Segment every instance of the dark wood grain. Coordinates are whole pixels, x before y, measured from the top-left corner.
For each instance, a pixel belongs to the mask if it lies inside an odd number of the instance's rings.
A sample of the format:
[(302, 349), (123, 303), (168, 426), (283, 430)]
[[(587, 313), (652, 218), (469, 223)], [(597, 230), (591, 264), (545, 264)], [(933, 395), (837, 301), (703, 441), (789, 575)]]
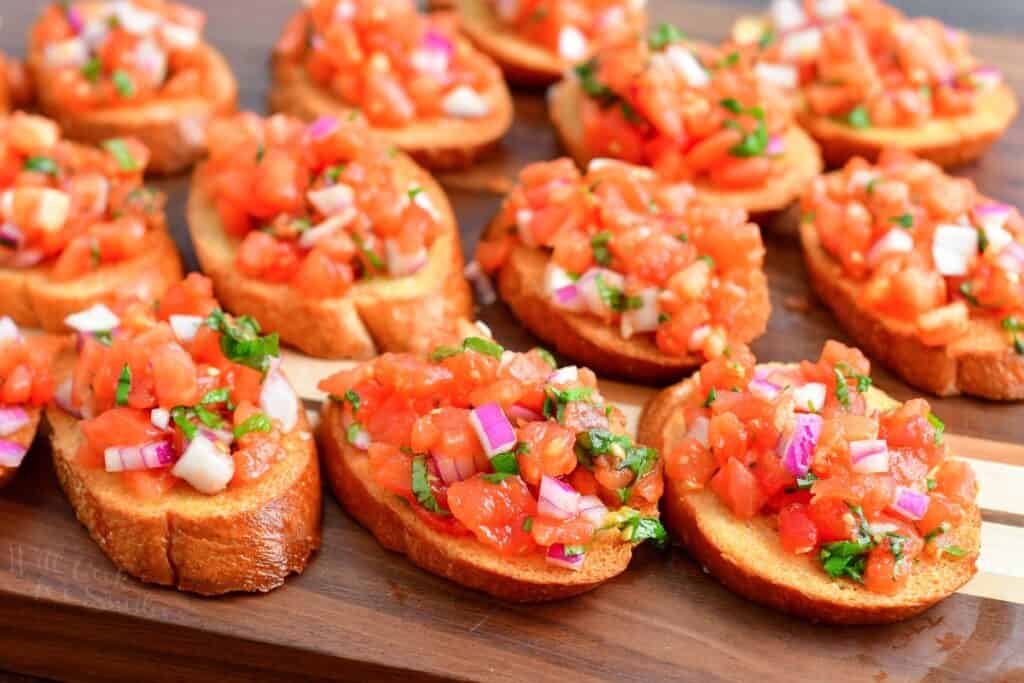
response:
[[(1024, 607), (959, 594), (920, 617), (898, 625), (874, 628), (831, 628), (805, 623), (759, 608), (725, 591), (677, 549), (663, 554), (643, 548), (625, 576), (580, 599), (541, 607), (510, 607), (421, 572), (396, 555), (383, 550), (329, 499), (325, 506), (323, 550), (306, 573), (271, 594), (209, 600), (148, 587), (115, 571), (82, 529), (57, 488), (47, 452), (37, 446), (13, 486), (0, 494), (0, 668), (50, 677), (95, 680), (315, 680), (648, 681), (1024, 681)], [(761, 357), (788, 361), (816, 354), (826, 337), (844, 338), (824, 309), (790, 310), (810, 300), (798, 252), (790, 239), (768, 234), (768, 265), (775, 309), (768, 334), (755, 345)], [(293, 3), (280, 0), (206, 0), (210, 38), (226, 52), (239, 79), (243, 106), (263, 110), (268, 49)], [(1024, 71), (1018, 55), (1022, 10), (1017, 0), (978, 4), (917, 0), (916, 7), (985, 31), (976, 38), (977, 51), (1007, 71), (1012, 86), (1024, 93)], [(539, 93), (521, 93), (516, 97), (517, 123), (496, 157), (484, 165), (486, 177), (511, 178), (524, 163), (559, 155)], [(935, 402), (938, 411), (957, 432), (1013, 442), (1024, 441), (1024, 407), (954, 399)], [(996, 196), (1024, 206), (1024, 127), (1019, 123), (982, 163), (963, 171)], [(723, 36), (741, 4), (729, 2), (665, 0), (651, 3), (654, 17), (673, 20), (694, 35), (710, 39)], [(448, 182), (468, 254), (499, 203), (499, 196), (474, 188), (474, 175)], [(43, 3), (4, 0), (0, 49), (20, 56), (26, 28)], [(500, 303), (479, 312), (503, 342), (518, 349), (533, 343)], [(171, 196), (170, 221), (191, 266), (195, 264), (183, 221), (186, 179), (161, 182)], [(913, 392), (880, 369), (876, 381), (899, 398)]]

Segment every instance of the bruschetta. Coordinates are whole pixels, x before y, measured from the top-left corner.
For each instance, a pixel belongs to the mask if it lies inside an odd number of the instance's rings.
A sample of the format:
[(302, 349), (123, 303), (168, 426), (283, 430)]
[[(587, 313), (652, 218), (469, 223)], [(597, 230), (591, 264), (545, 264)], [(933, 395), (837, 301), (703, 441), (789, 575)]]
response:
[(55, 357), (70, 339), (53, 335), (37, 335), (27, 338), (11, 318), (4, 316), (0, 318), (0, 489), (14, 478), (35, 437), (43, 408), (53, 398), (54, 386), (52, 370)]
[(511, 125), (513, 112), (510, 94), (497, 66), (457, 32), (454, 18), (449, 15), (419, 15), (412, 0), (397, 0), (383, 4), (369, 0), (318, 0), (289, 20), (273, 52), (270, 110), (312, 121), (325, 115), (342, 119), (364, 116), (374, 133), (404, 151), (426, 167), (439, 170), (464, 168), (495, 147)]
[(672, 25), (662, 24), (645, 39), (601, 48), (592, 58), (575, 67), (548, 94), (550, 116), (566, 150), (582, 167), (593, 158), (608, 157), (651, 167), (668, 180), (692, 182), (701, 194), (719, 206), (745, 208), (758, 222), (770, 219), (792, 205), (808, 182), (822, 170), (819, 148), (793, 121), (790, 100), (778, 88), (758, 77), (752, 66), (752, 49), (727, 44), (717, 47), (690, 42)]
[(317, 357), (367, 359), (381, 350), (427, 352), (427, 340), (451, 331), (470, 317), (472, 305), (468, 286), (462, 275), (463, 260), (456, 222), (445, 195), (431, 176), (400, 152), (375, 139), (361, 123), (325, 117), (309, 125), (280, 114), (267, 119), (246, 114), (213, 123), (210, 160), (195, 172), (186, 214), (198, 258), (228, 310), (253, 316), (266, 328), (276, 330), (285, 342)]
[(800, 125), (820, 143), (826, 163), (835, 167), (858, 155), (874, 161), (885, 148), (901, 148), (949, 168), (978, 158), (1004, 133), (1018, 113), (1018, 101), (996, 68), (982, 63), (969, 51), (968, 35), (930, 18), (910, 18), (880, 0), (823, 0), (807, 3), (796, 0), (773, 0), (768, 17), (745, 17), (734, 24), (734, 39), (758, 47), (758, 68), (796, 93), (798, 118)]
[(150, 149), (149, 172), (170, 175), (187, 169), (205, 154), (207, 121), (236, 110), (237, 84), (224, 57), (202, 38), (205, 14), (187, 5), (159, 0), (121, 0), (109, 3), (93, 1), (55, 3), (45, 10), (30, 35), (28, 65), (34, 81), (40, 109), (59, 122), (68, 138), (95, 144), (111, 138), (136, 137)]
[(637, 439), (662, 451), (667, 475), (663, 507), (666, 525), (698, 562), (729, 588), (754, 601), (816, 621), (845, 624), (886, 623), (911, 617), (950, 595), (974, 575), (980, 544), (981, 517), (975, 501), (977, 490), (974, 473), (967, 463), (950, 457), (941, 422), (923, 399), (900, 404), (871, 386), (868, 360), (857, 350), (829, 340), (817, 362), (758, 365), (749, 350), (736, 346), (731, 357), (710, 361), (697, 375), (660, 393), (644, 408)]
[(591, 371), (573, 366), (556, 369), (552, 355), (538, 348), (526, 353), (510, 353), (489, 339), (468, 336), (460, 345), (439, 347), (427, 357), (390, 353), (321, 381), (320, 388), (329, 394), (317, 429), (326, 475), (337, 500), (386, 547), (400, 553), (425, 570), (508, 601), (537, 602), (567, 597), (590, 590), (626, 570), (636, 543), (648, 539), (662, 545), (665, 535), (656, 511), (663, 484), (658, 454), (627, 437), (623, 413), (604, 401)]
[(583, 175), (569, 158), (528, 165), (478, 247), (476, 259), (485, 272), (497, 277), (499, 294), (531, 331), (561, 353), (603, 374), (645, 382), (672, 381), (700, 366), (705, 359), (720, 356), (731, 342), (748, 342), (764, 333), (771, 309), (763, 265), (764, 249), (758, 227), (748, 221), (744, 209), (719, 207), (704, 201), (690, 184), (661, 181), (650, 169), (607, 159), (593, 159)]
[(1016, 209), (982, 196), (970, 180), (946, 176), (937, 165), (900, 151), (885, 151), (874, 166), (859, 158), (813, 183), (803, 201), (802, 245), (812, 287), (854, 339), (870, 354), (916, 387), (943, 396), (963, 393), (999, 400), (1024, 400), (1024, 290), (1019, 279), (1024, 270), (1024, 220)]
[(111, 301), (119, 295), (132, 293), (151, 300), (182, 276), (179, 254), (166, 229), (163, 195), (142, 185), (142, 175), (150, 155), (146, 147), (133, 138), (113, 138), (94, 148), (64, 140), (56, 123), (42, 117), (16, 112), (8, 117), (0, 117), (0, 272), (0, 315), (10, 316), (20, 325), (56, 332), (64, 330), (65, 317), (96, 302)]
[(303, 406), (279, 367), (277, 335), (265, 335), (252, 318), (224, 315), (213, 298), (211, 281), (194, 273), (167, 291), (157, 305), (130, 299), (77, 314), (68, 322), (81, 330), (78, 359), (65, 358), (60, 370), (67, 374), (69, 384), (55, 406), (47, 409), (55, 468), (60, 483), (78, 517), (117, 568), (144, 581), (207, 595), (239, 591), (267, 591), (281, 585), (289, 574), (303, 571), (320, 542), (322, 502), (320, 471), (313, 437)]
[(646, 27), (645, 0), (543, 0), (457, 0), (455, 4), (461, 29), (479, 48), (497, 62), (508, 80), (523, 85), (548, 85), (560, 79), (565, 70), (586, 59), (598, 45), (635, 39)]

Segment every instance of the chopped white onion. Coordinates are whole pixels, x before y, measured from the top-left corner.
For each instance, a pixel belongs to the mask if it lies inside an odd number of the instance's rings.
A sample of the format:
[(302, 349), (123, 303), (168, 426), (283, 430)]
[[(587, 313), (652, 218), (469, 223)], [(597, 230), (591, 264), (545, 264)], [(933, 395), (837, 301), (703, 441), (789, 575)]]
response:
[(586, 56), (588, 48), (587, 40), (583, 33), (577, 28), (573, 26), (564, 26), (559, 34), (558, 43), (558, 53), (565, 60), (569, 62), (575, 62), (581, 60)]
[(477, 261), (473, 260), (468, 263), (464, 270), (464, 275), (468, 281), (472, 284), (476, 300), (480, 305), (487, 306), (495, 302), (497, 298), (493, 285), (490, 279)]
[(668, 62), (672, 67), (691, 87), (698, 88), (706, 87), (710, 82), (710, 77), (707, 71), (690, 51), (681, 45), (673, 44), (665, 49), (664, 54)]
[(81, 67), (89, 60), (89, 50), (84, 40), (78, 37), (74, 37), (58, 42), (47, 44), (44, 49), (43, 59), (48, 66), (56, 68), (69, 67)]
[(170, 466), (174, 460), (173, 449), (169, 441), (161, 440), (140, 445), (107, 447), (104, 452), (105, 471), (112, 472), (135, 471), (149, 469), (156, 469)]
[(121, 28), (131, 33), (139, 35), (147, 34), (156, 29), (162, 20), (158, 14), (139, 8), (129, 0), (123, 0), (113, 4), (113, 11)]
[(192, 440), (181, 457), (171, 470), (173, 475), (187, 481), (197, 490), (205, 494), (212, 495), (223, 491), (234, 476), (235, 467), (233, 458), (219, 448), (208, 438), (202, 434), (198, 434)]
[(540, 485), (539, 494), (538, 513), (543, 516), (564, 520), (576, 517), (579, 512), (581, 496), (570, 484), (543, 474)]
[(578, 381), (579, 375), (579, 371), (577, 366), (565, 366), (554, 371), (547, 379), (547, 383), (557, 386), (564, 386), (572, 384)]
[(794, 389), (794, 394), (795, 410), (801, 412), (820, 412), (825, 404), (827, 393), (827, 388), (825, 384), (812, 382), (805, 384)]
[(421, 246), (417, 251), (411, 254), (406, 254), (402, 252), (396, 239), (384, 239), (384, 247), (387, 267), (389, 275), (396, 277), (408, 276), (419, 271), (428, 262), (428, 252), (425, 246)]
[(147, 38), (141, 41), (135, 49), (134, 56), (136, 66), (156, 83), (161, 83), (165, 80), (167, 73), (167, 53), (157, 45), (155, 41)]
[(112, 331), (120, 325), (120, 319), (104, 304), (98, 303), (85, 310), (67, 316), (64, 321), (67, 326), (79, 332), (87, 333)]
[(709, 448), (709, 419), (703, 415), (694, 418), (687, 431), (687, 436), (696, 439), (704, 448)]
[(981, 227), (984, 233), (987, 244), (984, 253), (987, 255), (999, 254), (1007, 245), (1014, 241), (1013, 235), (1004, 228), (996, 224)]
[(847, 11), (847, 7), (846, 0), (817, 0), (815, 7), (815, 12), (820, 19), (833, 20), (842, 17)]
[(660, 314), (658, 304), (658, 299), (660, 295), (660, 289), (653, 287), (642, 289), (636, 296), (640, 297), (642, 303), (639, 308), (629, 310), (623, 313), (620, 325), (620, 333), (623, 338), (628, 339), (634, 334), (652, 332), (658, 329)]
[(935, 230), (932, 246), (932, 255), (937, 269), (943, 276), (961, 276), (967, 274), (976, 256), (978, 249), (978, 233), (974, 228), (958, 225), (944, 224), (938, 226)]
[(601, 295), (597, 285), (598, 276), (605, 286), (621, 291), (624, 283), (624, 277), (617, 272), (602, 268), (590, 268), (576, 283), (588, 309), (598, 315), (604, 315), (610, 312), (610, 308)]
[(358, 214), (357, 210), (353, 207), (348, 207), (340, 212), (330, 216), (320, 223), (302, 232), (298, 239), (299, 246), (305, 249), (310, 249), (318, 243), (323, 238), (347, 226)]
[(786, 59), (797, 59), (815, 57), (820, 51), (822, 40), (822, 32), (820, 28), (813, 27), (790, 33), (784, 37), (781, 48), (782, 56)]
[(868, 266), (874, 268), (884, 257), (894, 254), (908, 253), (913, 250), (914, 242), (910, 234), (905, 230), (898, 228), (891, 229), (872, 246), (867, 255), (866, 260)]
[(748, 389), (752, 395), (764, 401), (771, 402), (777, 398), (781, 391), (780, 387), (766, 380), (754, 378), (748, 385)]
[(23, 460), (27, 452), (27, 448), (18, 443), (11, 441), (0, 439), (0, 467), (13, 468), (19, 467)]
[(355, 193), (352, 187), (344, 183), (338, 183), (320, 189), (307, 191), (307, 197), (311, 204), (324, 216), (329, 217), (345, 209), (350, 208), (354, 205)]
[(38, 201), (35, 211), (34, 221), (37, 226), (44, 231), (52, 233), (61, 230), (66, 223), (70, 210), (71, 199), (68, 193), (50, 188), (44, 188), (39, 191)]
[(799, 85), (798, 71), (792, 66), (783, 64), (776, 64), (761, 62), (754, 66), (754, 72), (757, 78), (762, 82), (787, 90), (794, 89)]
[(0, 437), (5, 436), (9, 436), (20, 430), (30, 422), (28, 414), (21, 406), (12, 406), (10, 407), (0, 407)]
[(882, 439), (855, 440), (849, 443), (852, 466), (854, 471), (863, 474), (883, 473), (889, 471), (889, 455), (887, 443)]
[(688, 350), (692, 352), (700, 351), (711, 334), (712, 330), (711, 326), (707, 324), (702, 324), (693, 330), (688, 341)]
[(180, 341), (187, 342), (191, 342), (195, 337), (204, 320), (202, 316), (184, 315), (170, 315), (168, 321), (175, 335)]
[(164, 430), (168, 429), (170, 422), (170, 411), (162, 408), (155, 408), (151, 410), (151, 424), (158, 429)]
[(22, 337), (17, 325), (10, 316), (2, 316), (0, 319), (0, 342), (13, 341), (20, 340)]
[(603, 524), (608, 511), (607, 508), (597, 496), (591, 495), (587, 495), (580, 498), (579, 511), (579, 516), (587, 520), (596, 528), (600, 528)]
[(260, 407), (269, 418), (280, 421), (283, 432), (289, 432), (294, 428), (298, 421), (300, 407), (299, 400), (290, 384), (281, 371), (276, 368), (268, 372), (261, 389), (260, 398)]
[(442, 100), (441, 107), (445, 114), (458, 118), (479, 118), (487, 116), (490, 112), (490, 108), (485, 99), (475, 90), (471, 87), (466, 85), (460, 85), (447, 94)]
[(781, 33), (785, 33), (804, 26), (808, 20), (806, 15), (803, 10), (801, 3), (796, 0), (773, 0), (771, 7), (771, 12), (772, 20), (776, 29)]
[(165, 23), (161, 28), (161, 34), (165, 42), (173, 48), (180, 49), (190, 49), (196, 46), (199, 42), (199, 32), (193, 28), (170, 23)]

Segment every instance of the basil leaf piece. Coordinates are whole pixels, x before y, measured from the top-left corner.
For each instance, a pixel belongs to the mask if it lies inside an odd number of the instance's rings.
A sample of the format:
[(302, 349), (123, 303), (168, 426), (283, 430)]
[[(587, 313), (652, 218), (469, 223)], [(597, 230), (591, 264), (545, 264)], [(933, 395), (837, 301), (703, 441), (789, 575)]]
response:
[(260, 371), (266, 371), (270, 364), (270, 359), (279, 355), (279, 339), (277, 333), (261, 336), (259, 324), (250, 316), (242, 316), (230, 321), (221, 310), (215, 309), (206, 320), (205, 324), (212, 329), (221, 333), (220, 346), (226, 358), (232, 361)]
[(436, 514), (449, 515), (450, 513), (442, 508), (437, 501), (430, 486), (428, 470), (425, 456), (419, 455), (412, 460), (412, 481), (411, 486), (416, 499), (423, 508)]
[(255, 413), (233, 429), (233, 433), (236, 439), (240, 438), (251, 432), (270, 432), (272, 428), (269, 418), (262, 413)]
[(131, 154), (124, 140), (117, 138), (104, 141), (102, 145), (106, 151), (112, 155), (117, 163), (119, 168), (123, 171), (129, 172), (139, 170), (138, 163)]
[(116, 389), (115, 400), (116, 405), (121, 406), (127, 405), (128, 401), (128, 396), (132, 387), (132, 373), (128, 364), (124, 364), (119, 376)]

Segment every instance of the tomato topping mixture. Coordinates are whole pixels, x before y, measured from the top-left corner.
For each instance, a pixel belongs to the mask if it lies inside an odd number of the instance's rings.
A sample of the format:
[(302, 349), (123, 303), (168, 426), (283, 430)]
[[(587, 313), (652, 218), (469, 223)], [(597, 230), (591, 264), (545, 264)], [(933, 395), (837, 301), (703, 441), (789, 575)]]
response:
[(113, 309), (98, 306), (76, 315), (79, 327), (96, 327), (99, 320), (114, 322), (112, 329), (80, 333), (80, 354), (70, 382), (69, 409), (85, 418), (80, 424), (86, 439), (78, 455), (81, 465), (121, 474), (127, 487), (144, 498), (158, 497), (184, 480), (201, 493), (212, 494), (256, 480), (287, 455), (285, 443), (299, 422), (300, 403), (278, 367), (278, 335), (261, 336), (258, 324), (249, 317), (234, 318), (223, 313), (213, 297), (211, 281), (193, 273), (167, 291), (156, 307), (136, 300), (121, 300)]
[(459, 37), (453, 16), (421, 16), (412, 0), (317, 0), (288, 23), (275, 48), (277, 56), (301, 64), (310, 78), (344, 101), (358, 107), (374, 127), (395, 128), (443, 115), (464, 118), (486, 117), (493, 110), (485, 92), (502, 79), (497, 66)]
[(142, 186), (142, 177), (149, 155), (147, 148), (135, 139), (111, 139), (96, 148), (62, 140), (58, 125), (47, 118), (16, 112), (0, 122), (0, 267), (21, 268), (33, 267), (45, 261), (52, 262), (51, 277), (58, 281), (71, 280), (106, 265), (132, 259), (145, 248), (147, 231), (163, 227), (164, 195)]
[(803, 200), (805, 219), (813, 222), (823, 247), (839, 262), (847, 275), (863, 284), (858, 301), (882, 314), (915, 324), (923, 343), (941, 347), (967, 335), (972, 320), (998, 320), (1005, 332), (1007, 344), (1024, 355), (1018, 332), (1024, 330), (1024, 284), (1024, 220), (1017, 209), (982, 196), (970, 180), (945, 175), (938, 166), (904, 152), (884, 151), (876, 167), (856, 158), (839, 171), (816, 180)]
[(758, 62), (762, 77), (784, 87), (801, 87), (810, 112), (825, 117), (831, 117), (857, 129), (900, 126), (913, 127), (932, 119), (973, 113), (982, 94), (1002, 84), (1001, 72), (982, 64), (970, 53), (967, 33), (949, 28), (933, 18), (907, 18), (897, 9), (878, 0), (775, 0), (772, 4), (772, 22), (739, 22), (734, 32), (738, 41), (758, 44), (761, 52)]
[(734, 190), (763, 187), (779, 169), (785, 149), (784, 135), (792, 123), (791, 108), (781, 91), (757, 78), (753, 68), (753, 49), (730, 44), (716, 47), (690, 42), (673, 25), (661, 24), (647, 39), (601, 49), (592, 59), (574, 68), (583, 93), (582, 122), (591, 157), (612, 157), (652, 167), (669, 180), (701, 181), (719, 189)]
[(187, 5), (160, 0), (123, 0), (115, 3), (103, 2), (55, 3), (46, 9), (32, 31), (31, 49), (53, 80), (53, 96), (59, 98), (61, 106), (77, 112), (109, 107), (137, 106), (159, 99), (174, 99), (198, 96), (204, 87), (201, 34), (205, 21), (204, 13)]
[(370, 141), (364, 124), (325, 117), (308, 125), (280, 114), (266, 119), (248, 113), (214, 121), (210, 129), (210, 159), (200, 172), (202, 185), (214, 202), (225, 230), (240, 239), (235, 265), (242, 274), (272, 282), (286, 282), (312, 297), (342, 296), (356, 279), (383, 276), (405, 277), (416, 272), (428, 261), (428, 249), (438, 231), (440, 214), (426, 191), (410, 175), (411, 164), (400, 166), (393, 150)]
[[(22, 406), (43, 407), (53, 398), (55, 388), (52, 373), (53, 362), (57, 353), (65, 344), (65, 338), (52, 335), (40, 335), (25, 337), (10, 317), (0, 317), (0, 407)], [(0, 439), (8, 434), (0, 423)]]
[(851, 578), (877, 593), (893, 594), (905, 583), (917, 557), (961, 556), (969, 552), (953, 544), (950, 533), (974, 503), (977, 488), (973, 471), (965, 462), (951, 459), (943, 437), (944, 426), (922, 398), (882, 411), (869, 405), (866, 395), (871, 385), (869, 362), (859, 350), (828, 340), (818, 361), (789, 366), (755, 366), (756, 360), (746, 347), (735, 347), (732, 354), (706, 363), (697, 377), (697, 389), (680, 415), (686, 433), (665, 456), (665, 475), (687, 492), (710, 488), (736, 517), (776, 516), (782, 546), (789, 552), (817, 557), (829, 576)]
[(755, 310), (750, 291), (764, 287), (763, 259), (765, 253), (758, 227), (748, 221), (744, 209), (713, 207), (698, 198), (692, 185), (659, 181), (651, 170), (606, 159), (593, 160), (584, 176), (568, 158), (529, 165), (520, 173), (520, 183), (509, 195), (497, 219), (508, 231), (478, 245), (477, 260), (487, 272), (501, 269), (515, 245), (551, 249), (544, 286), (554, 306), (569, 312), (586, 313), (618, 327), (623, 338), (652, 333), (659, 350), (670, 355), (681, 356), (700, 352), (710, 359), (722, 353), (731, 339), (746, 342), (762, 332), (766, 312)]
[(643, 32), (646, 23), (645, 2), (641, 0), (492, 0), (493, 8), (499, 19), (523, 39), (543, 47), (570, 63), (578, 62), (592, 52), (595, 45), (627, 41)]
[(367, 457), (375, 484), (405, 500), (425, 524), (446, 534), (472, 536), (499, 554), (513, 556), (544, 553), (551, 564), (577, 570), (582, 568), (586, 551), (601, 531), (617, 530), (625, 541), (664, 540), (665, 534), (655, 514), (662, 491), (661, 463), (655, 450), (634, 444), (625, 433), (625, 419), (619, 410), (605, 403), (591, 371), (571, 366), (557, 370), (550, 354), (542, 349), (513, 354), (488, 339), (469, 337), (458, 347), (438, 347), (427, 359), (410, 355), (388, 354), (323, 380), (319, 386), (339, 405), (348, 443), (354, 448), (343, 457)]

